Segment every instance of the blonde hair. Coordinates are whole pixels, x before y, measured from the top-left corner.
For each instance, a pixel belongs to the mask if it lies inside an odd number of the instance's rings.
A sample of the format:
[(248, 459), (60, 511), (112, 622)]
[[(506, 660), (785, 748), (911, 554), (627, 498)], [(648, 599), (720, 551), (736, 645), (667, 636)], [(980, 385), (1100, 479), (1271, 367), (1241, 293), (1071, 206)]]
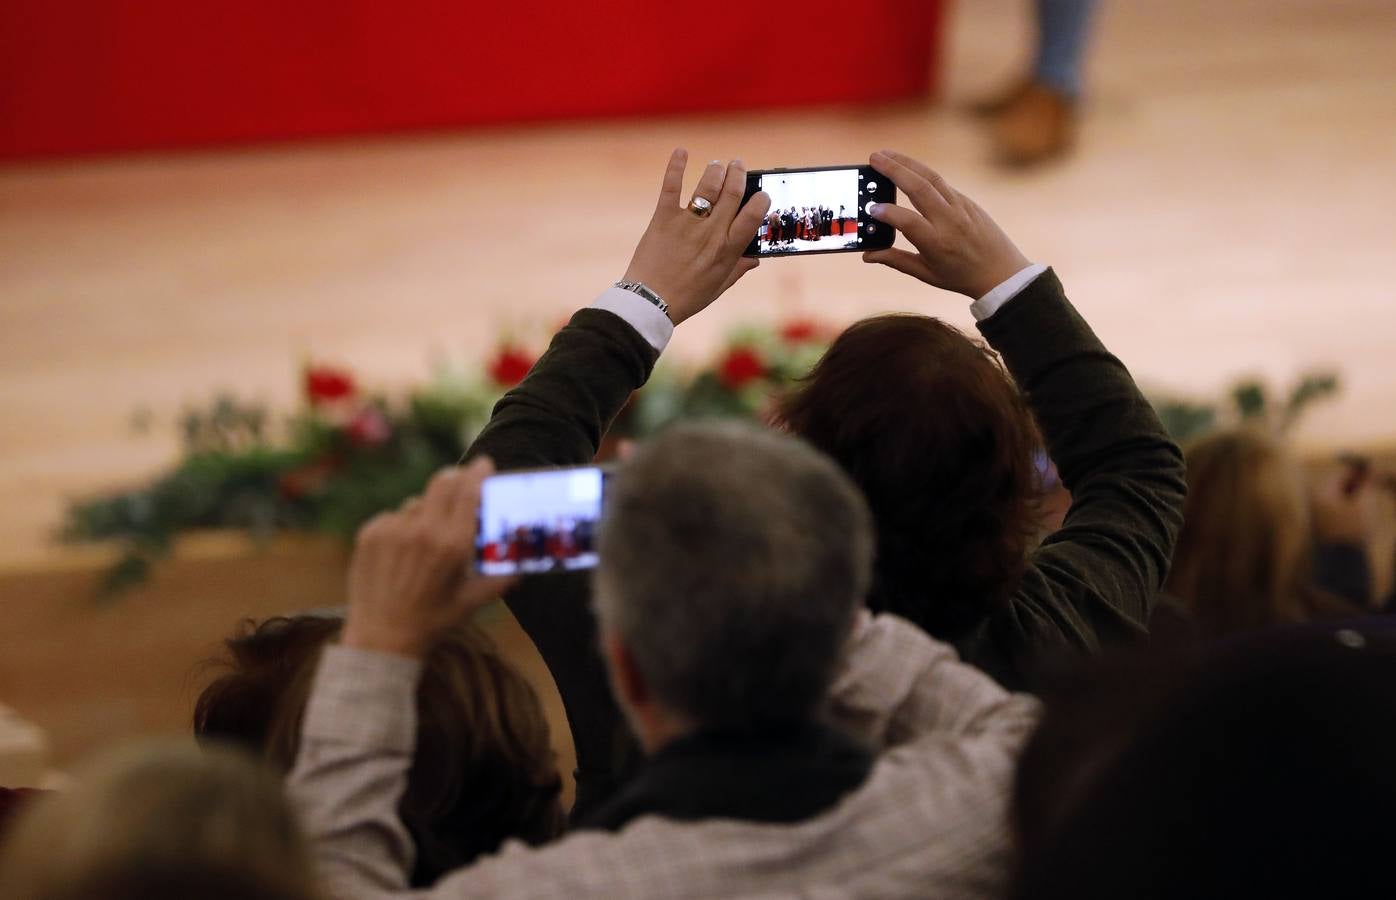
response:
[(191, 896), (221, 900), (258, 897), (279, 900), (308, 900), (316, 895), (310, 854), (281, 790), (278, 777), (231, 749), (202, 750), (187, 742), (163, 741), (134, 745), (102, 757), (80, 775), (74, 788), (37, 801), (19, 817), (0, 852), (0, 896), (8, 900), (61, 900)]
[(1277, 439), (1259, 430), (1243, 428), (1216, 433), (1193, 445), (1186, 454), (1188, 491), (1184, 509), (1184, 522), (1175, 551), (1166, 590), (1187, 606), (1204, 636), (1215, 636), (1309, 618), (1313, 590), (1311, 584), (1312, 548), (1308, 505), (1299, 468)]

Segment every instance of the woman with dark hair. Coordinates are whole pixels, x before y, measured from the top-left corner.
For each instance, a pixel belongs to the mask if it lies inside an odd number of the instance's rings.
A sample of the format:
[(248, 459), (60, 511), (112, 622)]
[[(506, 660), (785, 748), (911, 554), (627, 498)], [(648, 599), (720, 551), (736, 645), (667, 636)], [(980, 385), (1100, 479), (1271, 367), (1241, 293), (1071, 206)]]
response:
[[(1109, 353), (1069, 302), (1053, 272), (1028, 261), (978, 206), (916, 160), (890, 153), (873, 155), (873, 165), (898, 185), (915, 209), (881, 203), (871, 214), (899, 231), (918, 249), (874, 251), (864, 256), (936, 287), (967, 295), (987, 347), (935, 318), (894, 314), (860, 321), (844, 332), (780, 410), (785, 426), (837, 460), (865, 492), (878, 527), (877, 571), (869, 606), (911, 619), (1012, 689), (1032, 689), (1034, 665), (1044, 651), (1093, 652), (1104, 643), (1142, 637), (1180, 525), (1184, 487), (1181, 455), (1123, 365)], [(1073, 500), (1062, 526), (1033, 548), (1041, 523), (1042, 478), (1036, 463), (1044, 444)]]
[[(426, 658), (418, 696), (418, 747), (399, 811), (417, 846), (413, 886), (429, 886), (444, 874), (495, 850), (509, 837), (539, 845), (560, 835), (565, 819), (559, 799), (561, 788), (543, 709), (531, 686), (500, 657), (486, 636), (471, 625), (453, 628)], [(337, 639), (343, 622), (337, 617), (303, 615), (271, 618), (259, 624), (247, 620), (226, 643), (228, 668), (199, 695), (194, 714), (194, 731), (201, 743), (230, 742), (252, 750), (283, 774), (288, 773), (297, 755), (303, 714), (320, 648)]]
[(934, 635), (958, 637), (975, 628), (989, 611), (1005, 606), (1026, 570), (1028, 542), (1036, 530), (1039, 479), (1033, 455), (1042, 442), (1026, 400), (989, 350), (938, 319), (898, 313), (859, 321), (839, 336), (801, 388), (786, 398), (778, 414), (786, 427), (837, 459), (860, 486), (878, 520), (878, 577), (868, 605), (912, 619)]

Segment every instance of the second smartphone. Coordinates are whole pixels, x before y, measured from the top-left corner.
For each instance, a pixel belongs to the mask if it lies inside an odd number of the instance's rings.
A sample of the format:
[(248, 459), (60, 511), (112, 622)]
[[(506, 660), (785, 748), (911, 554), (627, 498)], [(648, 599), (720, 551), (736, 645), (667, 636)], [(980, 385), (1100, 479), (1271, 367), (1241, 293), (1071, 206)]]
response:
[(895, 238), (894, 229), (873, 219), (867, 211), (871, 203), (895, 203), (897, 194), (894, 184), (869, 166), (831, 166), (806, 168), (757, 170), (748, 172), (745, 197), (749, 198), (759, 191), (765, 191), (771, 199), (771, 208), (745, 255), (763, 257), (885, 249), (891, 247)]
[(596, 544), (597, 529), (603, 510), (607, 469), (594, 466), (504, 472), (486, 478), (482, 485), (475, 563), (478, 571), (487, 575), (538, 574), (595, 568), (599, 560)]

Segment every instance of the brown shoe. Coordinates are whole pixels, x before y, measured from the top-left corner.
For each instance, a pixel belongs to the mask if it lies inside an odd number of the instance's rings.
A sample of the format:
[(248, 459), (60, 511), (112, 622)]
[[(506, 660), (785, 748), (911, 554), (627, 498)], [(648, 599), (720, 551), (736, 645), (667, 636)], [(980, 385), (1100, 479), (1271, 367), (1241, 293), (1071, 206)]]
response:
[(1077, 126), (1077, 107), (1074, 99), (1041, 84), (1032, 84), (1016, 102), (1002, 112), (990, 125), (996, 158), (1009, 165), (1024, 166), (1040, 163), (1062, 156), (1074, 145)]
[(995, 117), (1005, 112), (1018, 102), (1030, 89), (1033, 85), (1032, 80), (1024, 78), (1017, 81), (1007, 88), (994, 95), (968, 105), (968, 111), (974, 116), (980, 118), (988, 118)]

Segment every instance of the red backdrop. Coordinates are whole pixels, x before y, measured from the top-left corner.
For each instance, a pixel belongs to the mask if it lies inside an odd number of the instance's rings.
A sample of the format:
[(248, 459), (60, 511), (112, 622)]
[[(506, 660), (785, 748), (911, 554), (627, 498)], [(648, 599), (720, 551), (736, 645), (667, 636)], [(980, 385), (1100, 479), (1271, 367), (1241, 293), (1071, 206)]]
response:
[(790, 5), (656, 0), (459, 0), (0, 0), (0, 158), (195, 146), (288, 138), (526, 121), (881, 100), (919, 96), (930, 90), (941, 7), (939, 0), (798, 0)]

